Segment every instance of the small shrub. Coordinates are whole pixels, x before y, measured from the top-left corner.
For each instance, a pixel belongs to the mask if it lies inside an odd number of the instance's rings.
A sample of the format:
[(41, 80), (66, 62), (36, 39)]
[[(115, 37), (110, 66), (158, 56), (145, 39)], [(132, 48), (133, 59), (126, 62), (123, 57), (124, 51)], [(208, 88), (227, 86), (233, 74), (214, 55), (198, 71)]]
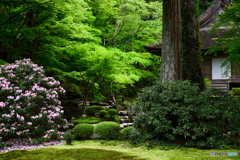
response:
[(124, 107), (122, 108), (127, 109), (127, 107), (126, 103), (122, 102), (120, 103), (121, 107)]
[(123, 129), (122, 132), (123, 138), (125, 139), (129, 138), (130, 133), (133, 129), (133, 127), (127, 127)]
[(240, 96), (240, 88), (232, 88), (231, 93), (232, 96)]
[(91, 124), (80, 124), (76, 125), (73, 129), (73, 131), (76, 137), (76, 139), (81, 140), (90, 139), (90, 137), (93, 133), (94, 126)]
[(97, 124), (94, 128), (93, 132), (94, 134), (98, 134), (102, 137), (101, 138), (105, 140), (116, 139), (119, 137), (121, 133), (120, 132), (121, 128), (119, 124), (114, 122), (101, 122)]
[(90, 107), (86, 108), (86, 115), (89, 116), (95, 116), (95, 113), (97, 113), (102, 110), (103, 110), (105, 109), (101, 106), (88, 106)]
[(99, 113), (100, 117), (104, 118), (104, 116), (108, 114), (108, 111), (104, 110), (101, 110)]
[(204, 85), (207, 86), (212, 85), (210, 80), (206, 78), (204, 78)]
[(75, 135), (73, 135), (70, 131), (66, 131), (63, 136), (64, 138), (64, 139), (68, 145), (71, 145), (73, 141), (74, 144), (74, 142)]
[(113, 118), (119, 125), (120, 123), (120, 118), (119, 118), (115, 116)]
[(109, 109), (108, 111), (109, 112), (107, 113), (113, 117), (118, 114), (118, 111), (115, 109)]

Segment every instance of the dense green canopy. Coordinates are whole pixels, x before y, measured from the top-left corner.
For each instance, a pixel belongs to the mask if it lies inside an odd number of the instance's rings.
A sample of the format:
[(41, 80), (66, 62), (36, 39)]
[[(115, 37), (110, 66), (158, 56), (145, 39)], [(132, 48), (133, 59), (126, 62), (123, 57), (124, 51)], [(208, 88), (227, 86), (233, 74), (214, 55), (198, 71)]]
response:
[(62, 86), (69, 92), (77, 94), (83, 98), (91, 97), (100, 100), (107, 96), (110, 91), (117, 91), (132, 85), (141, 79), (142, 83), (150, 82), (159, 76), (160, 62), (160, 58), (147, 53), (144, 50), (142, 45), (154, 42), (161, 39), (161, 3), (157, 2), (153, 2), (147, 3), (143, 0), (122, 1), (116, 0), (110, 1), (94, 0), (90, 1), (78, 0), (29, 0), (25, 1), (13, 0), (2, 0), (0, 3), (0, 33), (1, 37), (0, 42), (0, 64), (11, 63), (18, 59), (29, 58), (34, 62), (44, 67), (46, 74), (60, 80)]

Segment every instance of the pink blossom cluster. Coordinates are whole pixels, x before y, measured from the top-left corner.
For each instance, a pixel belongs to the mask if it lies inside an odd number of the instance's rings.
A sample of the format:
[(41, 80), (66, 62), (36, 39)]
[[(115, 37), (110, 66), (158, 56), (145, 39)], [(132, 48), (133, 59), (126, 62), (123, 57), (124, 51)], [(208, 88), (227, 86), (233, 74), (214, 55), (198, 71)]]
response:
[[(40, 127), (37, 120), (43, 120), (46, 122), (55, 123), (62, 116), (63, 112), (61, 105), (61, 102), (57, 100), (58, 96), (58, 93), (63, 93), (67, 92), (60, 86), (56, 87), (61, 84), (52, 77), (45, 77), (43, 73), (42, 67), (37, 67), (37, 65), (30, 62), (30, 59), (25, 59), (22, 61), (16, 61), (15, 64), (8, 65), (1, 65), (0, 69), (0, 73), (6, 77), (0, 77), (0, 87), (1, 91), (0, 96), (6, 100), (0, 102), (0, 117), (1, 122), (10, 123), (10, 125), (6, 125), (3, 123), (1, 123), (0, 128), (0, 136), (4, 136), (9, 130), (12, 130), (11, 134), (19, 135), (20, 137), (23, 133), (30, 132), (31, 127), (37, 129)], [(38, 104), (33, 103), (39, 101), (39, 96), (41, 97), (40, 101), (46, 106), (41, 108), (40, 112), (36, 115), (31, 115), (26, 111), (34, 111)], [(23, 86), (28, 86), (32, 84), (34, 84), (30, 90), (25, 90)], [(57, 125), (50, 124), (46, 124), (47, 127), (53, 127)], [(44, 85), (52, 89), (46, 89), (41, 85)], [(53, 103), (49, 104), (49, 100), (53, 100), (54, 104)], [(62, 134), (57, 132), (61, 138)], [(67, 120), (60, 119), (64, 122)], [(9, 108), (12, 110), (6, 109), (4, 108)], [(11, 120), (7, 120), (8, 117)], [(29, 127), (29, 129), (25, 128)], [(45, 118), (46, 120), (42, 119)]]

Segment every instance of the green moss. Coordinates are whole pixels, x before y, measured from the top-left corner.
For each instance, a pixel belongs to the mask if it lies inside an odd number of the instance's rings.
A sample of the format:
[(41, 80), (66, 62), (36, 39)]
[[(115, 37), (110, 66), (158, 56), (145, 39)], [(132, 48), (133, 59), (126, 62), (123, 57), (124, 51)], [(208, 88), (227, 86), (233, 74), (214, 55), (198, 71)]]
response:
[(240, 88), (232, 88), (231, 93), (232, 96), (240, 96)]
[(72, 121), (72, 123), (87, 123), (92, 124), (105, 121), (105, 119), (104, 118), (92, 117), (82, 117), (77, 120)]
[(102, 118), (109, 113), (107, 112), (109, 111), (103, 110), (102, 109), (99, 113), (100, 117), (102, 117)]
[(76, 159), (85, 160), (92, 160), (96, 159), (101, 160), (117, 160), (121, 159), (128, 160), (140, 160), (140, 158), (136, 156), (130, 156), (125, 154), (121, 152), (105, 150), (101, 149), (82, 148), (80, 149), (42, 149), (30, 151), (22, 150), (18, 150), (9, 152), (5, 154), (0, 155), (0, 159), (2, 160), (17, 159), (22, 159), (20, 160), (27, 159), (38, 159), (45, 160), (49, 159), (54, 160), (78, 160)]
[(118, 111), (115, 109), (109, 109), (108, 111), (109, 112), (107, 113), (113, 117), (118, 114)]

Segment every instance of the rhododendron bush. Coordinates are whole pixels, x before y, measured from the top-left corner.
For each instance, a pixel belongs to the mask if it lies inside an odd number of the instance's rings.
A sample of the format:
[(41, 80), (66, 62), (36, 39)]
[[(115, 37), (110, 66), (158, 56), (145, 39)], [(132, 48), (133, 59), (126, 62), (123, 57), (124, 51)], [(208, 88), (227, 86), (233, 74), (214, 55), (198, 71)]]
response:
[(58, 139), (62, 139), (62, 133), (56, 131), (58, 125), (62, 125), (66, 123), (66, 120), (61, 118), (63, 114), (61, 103), (58, 99), (58, 94), (64, 94), (65, 90), (60, 86), (60, 82), (55, 80), (53, 77), (48, 77), (44, 76), (43, 66), (38, 67), (38, 65), (31, 62), (30, 59), (26, 59), (19, 61), (19, 60), (12, 64), (1, 65), (0, 70), (0, 139), (4, 140), (8, 140), (10, 138), (21, 138), (36, 139), (49, 140), (52, 138)]

